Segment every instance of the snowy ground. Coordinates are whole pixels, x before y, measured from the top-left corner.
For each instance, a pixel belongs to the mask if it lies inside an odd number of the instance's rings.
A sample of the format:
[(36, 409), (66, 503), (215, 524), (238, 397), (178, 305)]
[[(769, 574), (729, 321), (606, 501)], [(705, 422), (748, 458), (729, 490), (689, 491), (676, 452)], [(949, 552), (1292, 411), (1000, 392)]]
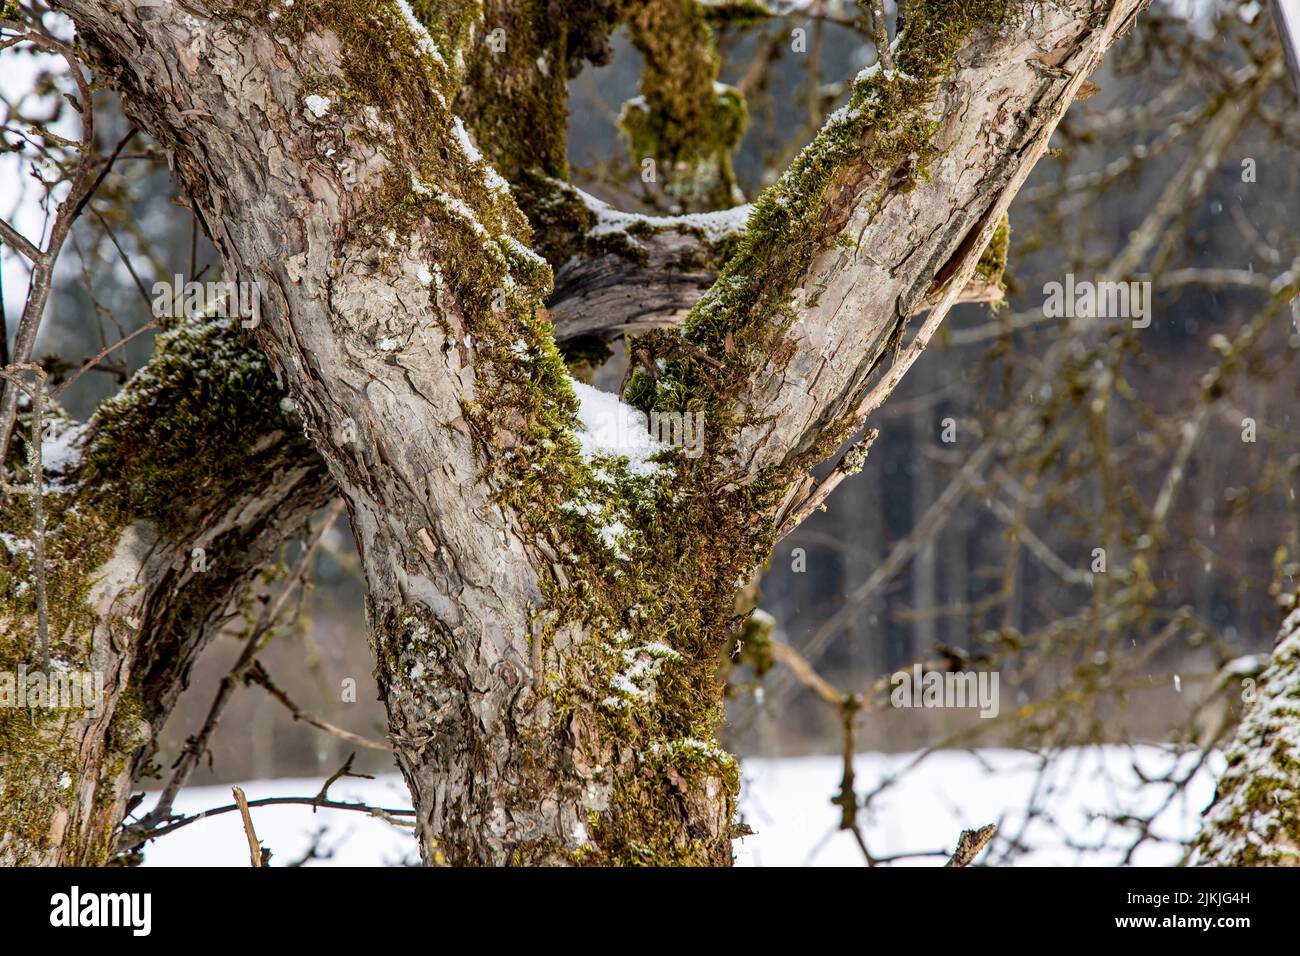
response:
[[(1017, 836), (1034, 851), (1017, 862), (1050, 865), (1113, 865), (1121, 860), (1132, 837), (1104, 819), (1122, 812), (1151, 812), (1165, 802), (1164, 788), (1138, 785), (1134, 763), (1148, 776), (1166, 772), (1174, 763), (1189, 770), (1197, 755), (1175, 756), (1160, 747), (1081, 749), (1060, 754), (1047, 775), (1040, 777), (1034, 755), (1004, 750), (932, 753), (876, 798), (863, 832), (875, 856), (949, 849), (962, 828), (998, 821), (1005, 835)], [(758, 833), (738, 844), (738, 863), (751, 866), (862, 865), (862, 855), (850, 834), (836, 831), (840, 810), (828, 801), (838, 791), (841, 769), (837, 757), (747, 759), (743, 764), (745, 783), (742, 805), (747, 821)], [(274, 865), (300, 858), (321, 826), (327, 829), (319, 845), (333, 856), (315, 864), (373, 866), (415, 862), (415, 846), (408, 833), (356, 812), (313, 810), (302, 805), (252, 809), (257, 835), (275, 852)], [(247, 865), (247, 847), (236, 812), (192, 823), (147, 848), (146, 865)], [(1161, 812), (1155, 832), (1171, 837), (1194, 833), (1199, 813), (1213, 794), (1213, 774), (1202, 770), (1184, 793)], [(331, 789), (331, 798), (391, 807), (410, 807), (401, 778), (392, 773), (371, 781), (344, 780)], [(860, 754), (855, 762), (856, 788), (860, 796), (916, 762), (919, 754)], [(314, 795), (323, 781), (316, 779), (284, 779), (243, 783), (248, 798)], [(176, 803), (179, 812), (192, 813), (232, 803), (228, 785), (187, 789)], [(1175, 845), (1147, 845), (1132, 860), (1140, 865), (1171, 865), (1181, 854)], [(1025, 807), (1036, 792), (1045, 817), (1021, 833)], [(942, 863), (940, 856), (911, 861), (925, 866)], [(1078, 844), (1109, 846), (1106, 850), (1078, 850)], [(1210, 760), (1214, 773), (1222, 770), (1222, 760)], [(999, 846), (990, 848), (996, 863)]]

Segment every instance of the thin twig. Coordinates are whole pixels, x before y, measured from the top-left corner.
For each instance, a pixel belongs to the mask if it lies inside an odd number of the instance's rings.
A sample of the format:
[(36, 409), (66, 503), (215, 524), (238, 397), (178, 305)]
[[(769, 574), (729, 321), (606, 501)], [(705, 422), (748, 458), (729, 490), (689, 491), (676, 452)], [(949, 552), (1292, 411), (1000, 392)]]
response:
[(885, 15), (883, 0), (871, 0), (871, 16), (872, 40), (877, 50), (878, 61), (885, 71), (893, 72), (894, 68), (893, 58), (888, 37), (888, 27)]
[(0, 238), (14, 250), (22, 255), (34, 264), (40, 261), (43, 257), (43, 253), (5, 220), (0, 217)]
[[(3, 276), (0, 274), (0, 368), (8, 366), (10, 362), (6, 313), (4, 301), (3, 284)], [(0, 243), (0, 257), (3, 253), (3, 243)], [(1, 476), (4, 469), (0, 469)]]
[(97, 209), (91, 206), (91, 211), (100, 224), (105, 230), (148, 308), (152, 311), (153, 301), (148, 290), (135, 269), (133, 264), (118, 240), (113, 230), (107, 221)]
[(120, 156), (123, 149), (135, 136), (138, 131), (134, 125), (124, 136), (104, 162), (103, 168), (91, 186), (81, 198), (74, 210), (72, 216), (74, 220), (78, 217), (108, 175), (116, 161)]
[(263, 849), (254, 829), (248, 803), (241, 787), (236, 786), (231, 789), (242, 818), (244, 831), (248, 842), (250, 855), (251, 865), (256, 868), (264, 867)]
[[(398, 818), (415, 816), (415, 810), (374, 807), (361, 803), (349, 803), (330, 800), (327, 792), (336, 781), (344, 777), (363, 779), (373, 779), (372, 775), (354, 773), (351, 768), (355, 757), (353, 752), (342, 766), (327, 779), (315, 797), (274, 797), (251, 801), (239, 800), (244, 794), (236, 788), (236, 804), (205, 811), (189, 817), (170, 818), (166, 825), (155, 828), (130, 849), (135, 849), (149, 839), (156, 839), (199, 820), (238, 810), (248, 819), (247, 809), (252, 807), (279, 805), (308, 805), (318, 809), (336, 809), (363, 812), (396, 826), (408, 827), (414, 825)], [(251, 823), (246, 825), (246, 832), (251, 832)]]
[[(29, 363), (51, 289), (55, 265), (63, 245), (68, 236), (82, 200), (89, 193), (87, 181), (93, 163), (94, 137), (94, 106), (91, 86), (81, 69), (76, 53), (71, 47), (43, 34), (28, 31), (20, 34), (20, 39), (59, 55), (65, 60), (80, 94), (80, 101), (69, 99), (81, 117), (81, 135), (77, 165), (72, 177), (67, 198), (60, 204), (44, 250), (38, 249), (0, 219), (0, 232), (9, 243), (31, 260), (33, 265), (27, 299), (17, 328), (11, 359), (17, 363)], [(10, 380), (0, 394), (0, 480), (4, 473), (4, 466), (17, 412), (19, 386)]]
[(353, 772), (352, 767), (355, 757), (354, 751), (346, 759), (339, 769), (328, 777), (315, 798), (319, 801), (324, 801), (328, 799), (328, 792), (334, 783), (344, 777), (373, 780), (373, 775)]
[[(247, 807), (252, 808), (269, 806), (296, 805), (312, 806), (322, 809), (332, 809), (362, 812), (398, 826), (412, 826), (413, 824), (396, 818), (416, 816), (414, 810), (370, 806), (362, 803), (352, 803), (329, 800), (321, 800), (316, 797), (272, 797), (247, 801)], [(177, 818), (151, 832), (146, 839), (154, 840), (198, 821), (239, 810), (237, 803), (200, 812), (192, 816)]]
[(839, 706), (847, 696), (825, 680), (799, 652), (789, 644), (773, 641), (771, 645), (771, 653), (773, 660), (785, 664), (798, 682), (810, 690), (825, 702), (833, 706)]
[(154, 319), (110, 345), (102, 349), (94, 356), (83, 364), (74, 375), (56, 389), (52, 394), (57, 397), (68, 389), (87, 372), (91, 370), (110, 353), (125, 345), (140, 335), (148, 331), (159, 327), (159, 321)]
[(844, 479), (861, 471), (870, 448), (879, 435), (879, 431), (873, 427), (867, 431), (863, 438), (848, 449), (841, 457), (825, 480), (815, 487), (799, 506), (781, 525), (776, 537), (778, 542), (787, 536), (815, 511), (822, 507), (825, 501)]
[(254, 660), (244, 677), (245, 684), (253, 683), (263, 687), (274, 699), (278, 701), (292, 713), (295, 721), (299, 720), (339, 738), (364, 747), (386, 751), (391, 751), (395, 749), (391, 743), (372, 740), (329, 723), (303, 710), (278, 686), (274, 683), (260, 661)]
[(945, 866), (949, 867), (968, 867), (998, 832), (998, 827), (993, 823), (974, 830), (964, 830), (959, 838), (956, 850)]

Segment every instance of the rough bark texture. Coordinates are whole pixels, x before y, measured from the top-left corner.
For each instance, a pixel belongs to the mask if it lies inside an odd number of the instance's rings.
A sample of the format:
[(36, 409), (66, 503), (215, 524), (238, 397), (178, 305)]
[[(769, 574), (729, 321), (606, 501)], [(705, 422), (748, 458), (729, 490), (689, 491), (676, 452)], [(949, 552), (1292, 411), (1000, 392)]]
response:
[[(547, 223), (578, 239), (558, 257), (547, 257), (555, 266), (555, 288), (546, 303), (556, 342), (563, 347), (589, 336), (604, 340), (678, 326), (705, 294), (745, 235), (745, 224), (752, 207), (747, 205), (720, 211), (682, 216), (649, 216), (619, 212), (598, 199), (571, 189), (576, 202), (570, 204), (573, 219)], [(1001, 276), (1006, 262), (1006, 246), (991, 244), (980, 260), (980, 267), (963, 288), (957, 302), (992, 302), (1002, 300)], [(918, 313), (937, 305), (938, 295), (920, 302)]]
[(1201, 831), (1192, 847), (1191, 863), (1204, 866), (1300, 866), (1300, 604), (1294, 591), (1283, 605), (1285, 615), (1269, 667), (1260, 675), (1254, 696), (1226, 752), (1227, 768), (1218, 781), (1214, 801), (1206, 811)]
[[(231, 603), (333, 492), (314, 449), (297, 434), (296, 424), (279, 409), (279, 391), (260, 353), (223, 322), (184, 322), (162, 335), (154, 359), (83, 428), (56, 418), (44, 444), (70, 448), (47, 491), (51, 653), (58, 669), (103, 674), (105, 696), (97, 713), (66, 709), (0, 710), (0, 865), (101, 864), (108, 859), (131, 792), (154, 755), (155, 736), (184, 688), (197, 656), (226, 622)], [(29, 554), (5, 550), (0, 558), (0, 670), (11, 672), (30, 659), (35, 623)], [(31, 504), (15, 499), (0, 517), (0, 531), (22, 534)]]
[[(894, 72), (859, 77), (850, 106), (836, 115), (779, 184), (759, 199), (737, 252), (682, 326), (646, 343), (654, 359), (628, 392), (643, 409), (704, 413), (708, 454), (698, 460), (667, 450), (639, 463), (593, 448), (579, 432), (575, 394), (540, 305), (553, 281), (505, 180), (485, 162), (453, 110), (465, 72), (462, 47), (484, 37), (438, 4), (422, 4), (429, 35), (388, 0), (299, 0), (294, 4), (146, 4), (137, 0), (58, 0), (133, 117), (169, 151), (232, 276), (261, 284), (265, 319), (255, 332), (348, 505), (365, 574), (377, 674), (426, 861), (462, 863), (729, 863), (737, 768), (713, 740), (722, 705), (716, 663), (739, 629), (734, 593), (768, 557), (776, 528), (807, 487), (805, 474), (861, 423), (863, 391), (897, 345), (908, 316), (934, 296), (929, 332), (964, 287), (1011, 199), (1072, 96), (1140, 4), (1135, 0), (1078, 0), (1052, 7), (914, 1)], [(885, 395), (907, 366), (900, 362), (880, 379)]]

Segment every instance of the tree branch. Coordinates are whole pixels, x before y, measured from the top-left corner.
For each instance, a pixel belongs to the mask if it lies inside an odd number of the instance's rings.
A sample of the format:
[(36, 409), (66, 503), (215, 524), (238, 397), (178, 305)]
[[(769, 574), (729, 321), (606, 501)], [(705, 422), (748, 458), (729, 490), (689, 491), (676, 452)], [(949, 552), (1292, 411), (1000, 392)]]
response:
[[(1057, 122), (1108, 46), (1132, 21), (1141, 0), (1074, 4), (1028, 20), (1009, 8), (1015, 29), (993, 29), (977, 18), (957, 27), (958, 12), (943, 5), (913, 8), (911, 24), (897, 51), (897, 71), (870, 71), (856, 82), (849, 106), (837, 113), (776, 186), (757, 201), (742, 248), (685, 322), (683, 337), (727, 364), (725, 374), (706, 373), (687, 357), (670, 363), (645, 402), (654, 406), (662, 394), (679, 395), (730, 427), (721, 439), (739, 471), (751, 479), (773, 469), (811, 465), (858, 427), (893, 389), (955, 302), (1017, 189), (1043, 151)], [(938, 300), (911, 343), (863, 400), (866, 387), (901, 345), (908, 318), (932, 295)], [(926, 182), (922, 170), (931, 164), (940, 170)], [(755, 412), (734, 416), (736, 403)]]

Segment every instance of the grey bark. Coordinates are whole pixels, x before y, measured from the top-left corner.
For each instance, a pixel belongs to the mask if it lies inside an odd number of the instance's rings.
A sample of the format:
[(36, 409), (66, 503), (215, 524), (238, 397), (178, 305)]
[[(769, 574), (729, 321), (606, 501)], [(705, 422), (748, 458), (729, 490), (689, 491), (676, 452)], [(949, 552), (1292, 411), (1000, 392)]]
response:
[[(272, 559), (282, 544), (302, 531), (310, 515), (334, 493), (312, 448), (271, 426), (251, 442), (255, 467), (238, 481), (198, 483), (193, 472), (172, 474), (174, 492), (183, 498), (187, 528), (178, 532), (145, 515), (131, 515), (109, 535), (107, 562), (82, 569), (88, 583), (89, 634), (71, 625), (56, 644), (58, 654), (84, 660), (85, 669), (104, 676), (103, 700), (95, 712), (70, 709), (53, 710), (18, 734), (10, 724), (0, 764), (0, 865), (100, 865), (111, 857), (127, 802), (156, 753), (157, 731), (169, 716), (205, 646), (228, 623), (231, 606)], [(81, 464), (61, 492), (70, 499), (59, 511), (94, 515), (128, 507), (125, 494), (106, 493), (100, 479)], [(167, 371), (147, 366), (118, 398), (129, 403)], [(171, 436), (181, 449), (211, 440), (211, 435), (179, 432)], [(21, 616), (0, 620), (9, 637), (31, 627), (29, 619)], [(99, 430), (103, 412), (91, 425), (86, 441), (91, 449), (104, 439)], [(272, 424), (277, 409), (237, 408)], [(203, 548), (204, 562), (194, 562), (194, 549)], [(28, 719), (21, 710), (12, 716), (20, 723)], [(215, 376), (229, 371), (214, 365)]]
[[(399, 36), (388, 69), (395, 85), (378, 115), (339, 102), (327, 119), (308, 108), (305, 97), (332, 84), (356, 87), (353, 20), (327, 29), (311, 18), (292, 40), (252, 10), (244, 18), (205, 2), (153, 6), (130, 0), (58, 0), (136, 121), (169, 150), (232, 275), (260, 282), (266, 307), (257, 338), (282, 376), (332, 477), (347, 500), (369, 590), (368, 611), (392, 738), (415, 805), (422, 853), (429, 862), (484, 863), (634, 860), (640, 841), (624, 836), (645, 822), (668, 849), (655, 860), (729, 861), (731, 790), (712, 756), (701, 774), (685, 778), (644, 749), (624, 746), (585, 704), (569, 711), (551, 691), (551, 677), (612, 636), (610, 624), (571, 625), (542, 640), (549, 599), (575, 571), (609, 581), (611, 569), (556, 565), (568, 543), (547, 541), (488, 474), (530, 447), (493, 412), (514, 366), (484, 329), (489, 317), (471, 293), (487, 271), (513, 292), (507, 322), (520, 322), (549, 284), (515, 248), (527, 227), (458, 135), (451, 115), (428, 104), (455, 100), (449, 72), (410, 35)], [(802, 325), (788, 359), (756, 369), (747, 400), (773, 417), (736, 435), (724, 467), (743, 481), (807, 455), (836, 421), (878, 406), (910, 364), (909, 351), (862, 397), (888, 350), (900, 319), (938, 297), (913, 351), (918, 351), (969, 279), (983, 247), (1073, 95), (1139, 6), (1136, 0), (1080, 0), (1023, 14), (1006, 27), (976, 29), (940, 88), (932, 111), (940, 122), (932, 184), (913, 191), (891, 189), (882, 172), (851, 161), (836, 173), (835, 204), (821, 227), (827, 239), (851, 237), (851, 245), (829, 243), (800, 278)], [(441, 197), (396, 244), (356, 225), (414, 169), (411, 193)], [(662, 816), (639, 822), (627, 788), (645, 793)], [(374, 29), (402, 30), (394, 8), (376, 11)], [(563, 411), (548, 394), (533, 411), (542, 416)], [(784, 515), (757, 514), (752, 523), (778, 525)], [(664, 742), (709, 752), (711, 741)], [(734, 581), (705, 581), (710, 589), (734, 588)], [(617, 831), (594, 840), (589, 825)], [(797, 504), (798, 481), (785, 497)]]

